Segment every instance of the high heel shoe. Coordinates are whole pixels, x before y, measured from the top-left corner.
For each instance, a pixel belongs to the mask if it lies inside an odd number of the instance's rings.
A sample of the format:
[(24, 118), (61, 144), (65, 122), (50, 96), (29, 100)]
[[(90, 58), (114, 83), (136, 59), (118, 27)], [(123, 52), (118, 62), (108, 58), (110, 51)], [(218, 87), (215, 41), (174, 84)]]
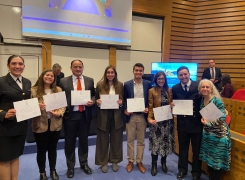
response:
[(52, 180), (59, 180), (59, 177), (55, 170), (54, 171), (50, 171), (50, 176)]
[(48, 180), (48, 179), (46, 175), (46, 173), (40, 173), (40, 180)]

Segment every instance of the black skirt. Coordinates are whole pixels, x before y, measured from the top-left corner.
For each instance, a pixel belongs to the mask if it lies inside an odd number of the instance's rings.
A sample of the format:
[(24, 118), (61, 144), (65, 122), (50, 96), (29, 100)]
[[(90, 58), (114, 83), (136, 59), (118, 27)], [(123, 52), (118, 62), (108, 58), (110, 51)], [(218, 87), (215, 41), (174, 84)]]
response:
[(5, 162), (13, 160), (17, 158), (23, 154), (24, 147), (25, 143), (26, 134), (21, 135), (6, 137), (0, 137), (0, 162)]

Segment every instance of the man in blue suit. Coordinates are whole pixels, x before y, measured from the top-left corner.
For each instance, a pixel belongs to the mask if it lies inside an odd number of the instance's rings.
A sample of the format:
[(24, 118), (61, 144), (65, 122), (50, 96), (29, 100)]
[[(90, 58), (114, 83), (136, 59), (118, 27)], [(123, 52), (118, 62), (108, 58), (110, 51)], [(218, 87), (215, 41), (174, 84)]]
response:
[[(143, 80), (142, 77), (144, 73), (144, 68), (143, 64), (139, 63), (136, 63), (133, 67), (133, 69), (134, 79), (131, 80), (124, 83), (124, 110), (126, 123), (127, 145), (127, 152), (128, 164), (126, 168), (127, 172), (131, 172), (133, 168), (134, 158), (134, 142), (136, 134), (137, 136), (137, 141), (136, 162), (138, 167), (140, 171), (140, 172), (145, 173), (146, 170), (142, 163), (144, 150), (145, 146), (144, 142), (147, 123), (148, 103), (148, 91), (151, 87), (151, 82), (146, 80)], [(128, 112), (127, 109), (127, 99), (129, 98), (144, 98), (145, 104), (145, 108), (143, 112)]]

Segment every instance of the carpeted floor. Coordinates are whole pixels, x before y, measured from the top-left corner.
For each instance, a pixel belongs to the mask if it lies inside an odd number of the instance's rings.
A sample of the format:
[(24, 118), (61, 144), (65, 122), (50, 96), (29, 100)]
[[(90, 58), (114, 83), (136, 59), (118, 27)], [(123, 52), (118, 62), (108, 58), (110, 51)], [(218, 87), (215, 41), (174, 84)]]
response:
[[(89, 165), (92, 169), (93, 172), (92, 175), (87, 175), (79, 168), (79, 164), (80, 163), (76, 162), (75, 173), (73, 180), (134, 180), (153, 180), (151, 179), (158, 180), (176, 180), (176, 175), (178, 171), (177, 167), (178, 161), (178, 156), (174, 154), (167, 157), (167, 165), (169, 170), (166, 174), (161, 171), (160, 156), (158, 162), (158, 173), (155, 177), (151, 176), (151, 155), (148, 149), (148, 139), (145, 139), (145, 146), (146, 144), (144, 156), (143, 163), (147, 169), (146, 173), (142, 174), (135, 165), (132, 172), (128, 173), (125, 168), (127, 164), (127, 156), (126, 151), (127, 148), (125, 140), (123, 143), (123, 155), (124, 159), (123, 162), (119, 163), (119, 168), (118, 172), (114, 172), (111, 168), (111, 164), (109, 164), (109, 170), (107, 173), (103, 173), (100, 166), (95, 165), (95, 146), (96, 136), (90, 136), (89, 139)], [(26, 144), (25, 154), (20, 157), (20, 163), (19, 180), (39, 180), (39, 174), (38, 167), (36, 161), (36, 155), (35, 150), (36, 152), (35, 142), (30, 144)], [(64, 141), (60, 140), (59, 144), (56, 169), (59, 176), (61, 180), (67, 180), (66, 173), (67, 169), (63, 147)], [(189, 172), (183, 180), (192, 180), (191, 172), (191, 167), (189, 164)], [(47, 176), (51, 179), (49, 176), (49, 166), (47, 161), (46, 168)], [(202, 174), (201, 179), (206, 180), (209, 178), (204, 174)], [(77, 158), (77, 152), (76, 155)]]

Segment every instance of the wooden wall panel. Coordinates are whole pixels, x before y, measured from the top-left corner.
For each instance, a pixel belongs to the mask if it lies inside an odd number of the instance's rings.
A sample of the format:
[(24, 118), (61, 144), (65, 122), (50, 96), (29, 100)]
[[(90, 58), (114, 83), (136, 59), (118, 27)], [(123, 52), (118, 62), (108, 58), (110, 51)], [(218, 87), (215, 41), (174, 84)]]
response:
[(237, 0), (223, 0), (203, 1), (201, 2), (197, 0), (197, 3), (195, 3), (195, 10), (194, 33), (196, 38), (193, 38), (193, 42), (192, 47), (193, 48), (192, 59), (193, 62), (199, 62), (199, 66), (198, 73), (200, 78), (205, 67), (208, 67), (207, 63), (209, 59), (214, 59), (216, 62), (216, 66), (220, 68), (223, 73), (228, 73), (231, 77), (233, 82), (240, 82), (241, 79), (245, 77), (245, 73), (243, 65), (245, 62), (245, 51), (244, 47), (245, 43), (244, 39), (245, 19), (245, 1)]
[(195, 2), (193, 1), (181, 1), (175, 0), (173, 1), (172, 12), (171, 36), (170, 45), (170, 61), (175, 62), (191, 62), (192, 60), (192, 47), (193, 39), (195, 15)]
[(186, 61), (197, 62), (199, 63), (198, 70), (198, 78), (200, 79), (205, 68), (208, 68), (208, 59), (215, 59), (217, 67), (221, 68), (222, 72), (230, 74), (234, 86), (239, 87), (244, 86), (242, 80), (245, 76), (245, 20), (245, 1), (237, 0), (197, 0), (193, 1), (179, 0), (173, 0), (172, 13), (172, 21), (170, 45), (170, 61)]

